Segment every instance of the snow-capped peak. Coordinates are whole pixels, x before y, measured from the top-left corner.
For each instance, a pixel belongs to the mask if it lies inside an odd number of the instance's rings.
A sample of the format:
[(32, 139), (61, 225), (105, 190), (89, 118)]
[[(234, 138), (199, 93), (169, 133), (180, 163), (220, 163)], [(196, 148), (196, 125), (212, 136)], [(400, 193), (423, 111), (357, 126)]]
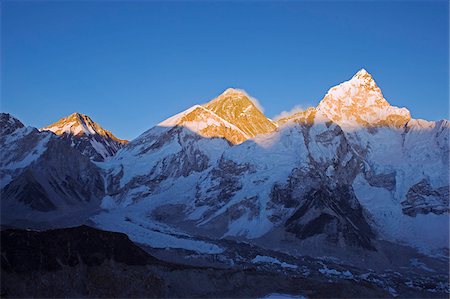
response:
[(110, 131), (104, 129), (98, 124), (93, 121), (89, 116), (75, 112), (75, 113), (63, 118), (51, 125), (41, 129), (41, 131), (50, 131), (65, 138), (69, 138), (73, 147), (77, 148), (81, 153), (96, 161), (101, 161), (111, 156), (127, 143), (128, 141), (119, 139), (113, 135)]
[(110, 132), (104, 129), (98, 124), (93, 121), (89, 116), (76, 112), (68, 116), (63, 118), (49, 126), (42, 128), (41, 131), (51, 131), (57, 135), (70, 134), (68, 135), (79, 136), (98, 135), (110, 138), (117, 142), (124, 143), (128, 141), (119, 139)]
[[(380, 97), (384, 99), (380, 89), (379, 88), (370, 73), (369, 73), (363, 68), (355, 74), (349, 82), (356, 86), (360, 86), (375, 93), (378, 93)], [(388, 101), (383, 101), (379, 103), (381, 104), (386, 105), (389, 105)]]
[(372, 76), (363, 68), (359, 70), (353, 77), (354, 78), (363, 79), (368, 78), (373, 80)]
[(233, 110), (240, 113), (247, 109), (248, 110), (244, 112), (248, 112), (252, 109), (260, 110), (258, 107), (258, 103), (253, 99), (243, 90), (232, 88), (228, 88), (216, 98), (204, 105), (206, 107), (214, 112), (222, 110)]
[(270, 133), (276, 129), (276, 125), (262, 113), (261, 108), (257, 100), (248, 95), (245, 91), (233, 88), (229, 88), (216, 98), (204, 105), (203, 106), (228, 122), (234, 125), (244, 132), (248, 137), (253, 137), (259, 134)]
[(252, 98), (243, 90), (232, 88), (228, 88), (216, 98), (203, 105), (196, 105), (159, 123), (157, 127), (185, 127), (194, 132), (204, 137), (213, 138), (217, 137), (226, 139), (234, 144), (238, 144), (257, 135), (271, 132), (276, 129), (276, 125), (262, 113), (258, 106), (257, 100)]
[(63, 118), (51, 125), (41, 129), (44, 130), (51, 131), (58, 135), (61, 135), (65, 133), (76, 136), (85, 135), (92, 135), (97, 134), (96, 129), (96, 125), (88, 116), (75, 112), (68, 116)]
[(8, 113), (0, 113), (0, 136), (4, 136), (5, 135), (10, 134), (16, 130), (24, 127), (24, 125), (19, 120)]
[(228, 88), (219, 96), (226, 95), (230, 95), (243, 96), (247, 96), (247, 93), (243, 90), (235, 88)]
[(399, 108), (390, 105), (385, 98), (373, 78), (365, 69), (360, 69), (350, 80), (331, 88), (316, 108), (333, 121), (344, 127), (379, 126), (393, 126), (398, 127), (402, 126), (411, 119), (410, 112), (405, 108)]

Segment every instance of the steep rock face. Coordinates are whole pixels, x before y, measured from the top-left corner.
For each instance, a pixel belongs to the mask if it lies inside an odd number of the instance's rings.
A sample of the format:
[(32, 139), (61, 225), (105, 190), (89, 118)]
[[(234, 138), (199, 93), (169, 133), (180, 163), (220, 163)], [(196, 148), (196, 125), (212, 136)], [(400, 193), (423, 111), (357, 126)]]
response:
[(116, 155), (110, 162), (108, 191), (116, 201), (128, 204), (170, 187), (170, 185), (166, 186), (162, 183), (174, 184), (176, 179), (186, 178), (196, 176), (216, 163), (224, 149), (230, 147), (230, 143), (226, 140), (221, 138), (207, 138), (200, 135), (183, 126), (158, 126), (149, 130), (133, 141), (120, 151)]
[(25, 168), (31, 164), (42, 155), (45, 150), (45, 145), (53, 138), (51, 133), (40, 133), (37, 129), (30, 127), (25, 127), (21, 122), (8, 114), (2, 113), (0, 115), (1, 128), (0, 135), (0, 144), (2, 149), (0, 152), (0, 187), (2, 188), (18, 175)]
[[(205, 205), (211, 206), (215, 208), (219, 208), (225, 204), (228, 203), (235, 193), (242, 188), (242, 183), (239, 179), (240, 176), (252, 171), (252, 166), (245, 164), (239, 165), (232, 161), (221, 158), (216, 168), (213, 169), (208, 176), (207, 178), (216, 184), (204, 184), (203, 182), (197, 185), (196, 191), (196, 206), (199, 207)], [(206, 190), (201, 186), (207, 186)]]
[(234, 124), (227, 121), (211, 111), (202, 106), (196, 105), (195, 106), (162, 122), (157, 126), (165, 127), (182, 126), (198, 134), (203, 137), (210, 138), (223, 138), (229, 141), (230, 143), (235, 144), (241, 143), (249, 138), (245, 132), (244, 132)]
[(210, 102), (204, 105), (204, 107), (210, 110), (222, 118), (236, 126), (246, 134), (247, 138), (255, 137), (256, 135), (270, 133), (276, 129), (276, 125), (263, 114), (255, 104), (251, 101), (249, 97), (245, 92), (230, 88), (228, 89), (218, 97)]
[(96, 123), (88, 116), (78, 113), (74, 113), (61, 119), (53, 124), (41, 129), (43, 131), (50, 131), (70, 141), (73, 147), (80, 151), (84, 155), (89, 157), (95, 161), (101, 161), (113, 155), (129, 141), (119, 139), (113, 135), (110, 131), (103, 129), (100, 125)]
[[(80, 154), (63, 141), (56, 139), (52, 139), (46, 145), (46, 151), (31, 165), (22, 173), (6, 186), (2, 192), (5, 201), (30, 203), (33, 208), (42, 211), (47, 211), (58, 207), (73, 206), (81, 202), (89, 202), (93, 200), (99, 201), (103, 196), (103, 180), (97, 168), (85, 157)], [(47, 201), (47, 208), (39, 203), (43, 201)]]
[(0, 131), (0, 136), (3, 137), (12, 133), (18, 129), (23, 128), (24, 126), (20, 121), (8, 113), (0, 113), (0, 126), (1, 124)]
[(3, 130), (11, 132), (0, 137), (2, 145), (2, 186), (1, 190), (2, 222), (10, 224), (23, 221), (40, 222), (52, 221), (58, 218), (62, 219), (69, 214), (86, 212), (98, 209), (101, 199), (104, 195), (104, 183), (99, 169), (91, 162), (89, 158), (84, 156), (71, 146), (69, 142), (49, 132), (39, 132), (36, 128), (16, 126), (12, 123), (18, 123), (9, 120)]
[(449, 190), (448, 186), (444, 186), (436, 189), (433, 188), (428, 181), (424, 179), (411, 187), (408, 191), (406, 195), (406, 199), (401, 203), (403, 207), (403, 213), (404, 213), (410, 216), (415, 216), (418, 214), (426, 214), (431, 213), (438, 214), (449, 213)]
[(217, 227), (227, 236), (238, 236), (252, 238), (258, 237), (269, 231), (274, 225), (267, 219), (271, 212), (266, 210), (271, 185), (275, 183), (286, 179), (292, 167), (306, 158), (306, 151), (301, 132), (296, 128), (289, 128), (282, 134), (273, 133), (266, 135), (261, 135), (240, 145), (230, 148), (223, 153), (220, 163), (216, 166), (198, 182), (196, 187), (197, 191), (195, 205), (189, 204), (190, 218), (199, 222), (201, 227), (207, 228), (213, 226)]
[[(32, 210), (35, 210), (43, 212), (51, 211), (56, 209), (56, 205), (50, 200), (49, 195), (42, 185), (38, 181), (31, 170), (27, 169), (3, 189), (2, 188), (3, 208), (8, 209), (8, 204), (4, 201), (9, 201), (9, 205), (13, 206), (20, 202), (27, 206), (30, 206)], [(15, 214), (15, 218), (19, 217)]]
[[(305, 240), (312, 238), (324, 238), (328, 243), (332, 243), (339, 247), (350, 246), (376, 250), (371, 241), (375, 235), (351, 186), (355, 177), (365, 169), (364, 162), (354, 151), (340, 127), (327, 121), (319, 112), (314, 122), (307, 126), (297, 126), (302, 132), (308, 152), (305, 163), (308, 167), (298, 167), (294, 168), (285, 183), (279, 182), (273, 186), (268, 207), (274, 210), (270, 220), (276, 225), (284, 224), (287, 232), (293, 233), (298, 239)], [(295, 207), (295, 212), (291, 209)]]
[(312, 237), (323, 236), (328, 241), (342, 247), (347, 246), (352, 246), (359, 247), (371, 250), (375, 250), (371, 240), (374, 236), (374, 233), (363, 215), (362, 208), (357, 200), (351, 187), (345, 186), (339, 186), (331, 190), (326, 187), (314, 189), (307, 193), (302, 200), (300, 205), (292, 216), (288, 218), (285, 224), (287, 231), (294, 234), (300, 239), (304, 240)]

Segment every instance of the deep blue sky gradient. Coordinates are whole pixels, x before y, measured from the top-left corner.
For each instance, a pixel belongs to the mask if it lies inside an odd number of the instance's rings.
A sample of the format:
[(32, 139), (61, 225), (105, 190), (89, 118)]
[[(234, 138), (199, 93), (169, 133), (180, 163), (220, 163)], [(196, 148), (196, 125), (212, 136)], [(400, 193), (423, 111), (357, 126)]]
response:
[(2, 1), (1, 9), (1, 111), (12, 113), (28, 125), (41, 127), (75, 111), (87, 114), (119, 137), (131, 139), (164, 119), (193, 105), (209, 101), (228, 87), (242, 88), (259, 100), (270, 118), (297, 105), (303, 107), (316, 106), (330, 87), (348, 79), (363, 66), (372, 74), (389, 102), (394, 105), (407, 107), (415, 118), (435, 119), (448, 118), (449, 42), (447, 1), (396, 2), (214, 2), (196, 1), (192, 2), (48, 1)]

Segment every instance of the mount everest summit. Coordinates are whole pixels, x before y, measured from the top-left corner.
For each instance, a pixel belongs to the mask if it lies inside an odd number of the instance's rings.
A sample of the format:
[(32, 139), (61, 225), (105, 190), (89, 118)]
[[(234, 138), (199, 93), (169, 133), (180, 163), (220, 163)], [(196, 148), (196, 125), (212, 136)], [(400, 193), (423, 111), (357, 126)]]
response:
[(296, 256), (333, 256), (360, 267), (371, 258), (374, 268), (393, 250), (409, 250), (430, 256), (448, 255), (449, 229), (449, 120), (429, 121), (412, 118), (408, 109), (390, 106), (370, 74), (362, 69), (349, 80), (330, 89), (318, 105), (276, 120), (268, 119), (245, 91), (230, 88), (206, 104), (196, 105), (160, 123), (129, 142), (117, 138), (85, 115), (75, 113), (41, 130), (25, 126), (13, 116), (3, 113), (0, 118), (2, 225), (43, 228), (71, 226), (86, 223), (101, 229), (125, 232), (134, 242), (155, 248), (176, 248), (204, 254), (219, 254), (225, 250), (216, 240), (232, 240)]

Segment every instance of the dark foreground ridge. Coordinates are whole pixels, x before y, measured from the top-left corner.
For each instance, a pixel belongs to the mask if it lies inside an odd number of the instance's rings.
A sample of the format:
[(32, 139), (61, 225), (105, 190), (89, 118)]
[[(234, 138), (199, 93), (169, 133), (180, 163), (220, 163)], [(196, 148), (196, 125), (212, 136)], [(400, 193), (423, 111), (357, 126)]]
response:
[(50, 230), (41, 232), (28, 230), (10, 229), (2, 232), (1, 236), (2, 250), (2, 270), (18, 272), (45, 271), (54, 271), (61, 270), (65, 267), (74, 267), (78, 265), (83, 265), (89, 267), (98, 266), (102, 264), (106, 261), (111, 261), (128, 265), (136, 265), (158, 264), (158, 260), (148, 254), (130, 240), (126, 234), (98, 230), (88, 226), (83, 225), (78, 227)]
[(252, 267), (246, 268), (222, 269), (211, 267), (199, 267), (176, 264), (162, 261), (152, 256), (129, 240), (126, 234), (104, 231), (85, 226), (44, 231), (9, 229), (1, 230), (1, 297), (253, 297), (263, 297), (271, 293), (282, 293), (302, 295), (309, 297), (389, 297), (389, 293), (381, 288), (368, 284), (358, 284), (349, 280), (341, 282), (329, 282), (325, 279), (314, 279)]
[(387, 293), (381, 289), (370, 285), (356, 285), (350, 282), (343, 284), (328, 284), (324, 281), (307, 280), (301, 277), (289, 277), (285, 274), (259, 270), (255, 268), (243, 269), (223, 269), (208, 267), (196, 267), (165, 262), (158, 260), (130, 241), (125, 234), (104, 231), (85, 226), (37, 232), (28, 230), (10, 229), (1, 230), (1, 287), (2, 297), (262, 297), (271, 293), (282, 292), (296, 294), (303, 294), (307, 293), (308, 297), (358, 297), (366, 295), (372, 297), (386, 297)]

